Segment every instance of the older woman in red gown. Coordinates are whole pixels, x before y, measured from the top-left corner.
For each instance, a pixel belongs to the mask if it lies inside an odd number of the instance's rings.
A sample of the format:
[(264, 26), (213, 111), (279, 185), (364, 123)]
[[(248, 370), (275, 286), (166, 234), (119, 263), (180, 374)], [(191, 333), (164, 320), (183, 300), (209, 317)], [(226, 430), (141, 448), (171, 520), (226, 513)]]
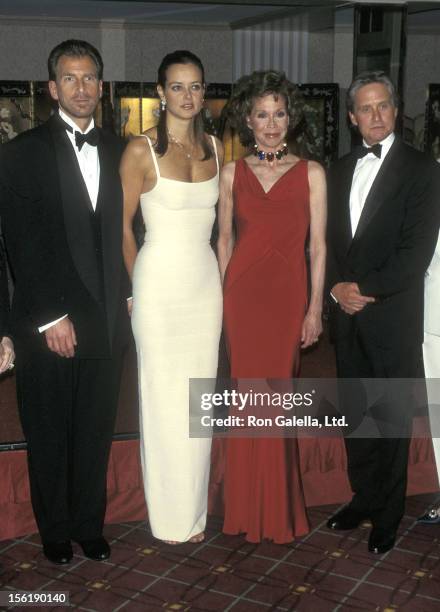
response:
[[(224, 321), (232, 378), (264, 378), (287, 379), (298, 374), (300, 350), (316, 342), (322, 330), (321, 316), (325, 261), (326, 194), (324, 171), (318, 163), (304, 160), (289, 152), (285, 140), (289, 129), (297, 123), (300, 111), (296, 88), (279, 71), (255, 72), (238, 80), (229, 106), (230, 116), (243, 144), (253, 146), (253, 154), (223, 167), (220, 183), (218, 258), (224, 285)], [(230, 534), (245, 533), (247, 541), (258, 542), (267, 537), (277, 543), (290, 542), (295, 536), (307, 533), (308, 526), (300, 477), (297, 443), (295, 439), (275, 438), (232, 438), (227, 439), (225, 482), (225, 509), (224, 532)], [(308, 236), (311, 268), (311, 295), (308, 303), (305, 247)], [(236, 235), (234, 244), (233, 219), (235, 219)]]

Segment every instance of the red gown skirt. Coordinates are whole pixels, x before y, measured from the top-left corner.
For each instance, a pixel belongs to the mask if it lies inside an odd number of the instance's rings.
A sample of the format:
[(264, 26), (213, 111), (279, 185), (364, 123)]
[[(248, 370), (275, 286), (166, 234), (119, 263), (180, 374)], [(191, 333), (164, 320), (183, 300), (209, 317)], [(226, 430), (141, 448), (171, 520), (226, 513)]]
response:
[[(310, 221), (307, 161), (301, 160), (284, 174), (266, 193), (245, 159), (236, 163), (233, 191), (237, 241), (227, 270), (224, 287), (224, 321), (232, 378), (258, 378), (287, 379), (298, 373), (301, 331), (307, 305), (307, 276), (305, 258), (305, 243)], [(300, 476), (297, 439), (287, 438), (243, 438), (229, 437), (226, 444), (225, 481), (225, 515), (223, 531), (228, 534), (244, 533), (249, 542), (259, 542), (265, 538), (281, 543), (289, 542), (296, 536), (303, 535), (309, 531)]]

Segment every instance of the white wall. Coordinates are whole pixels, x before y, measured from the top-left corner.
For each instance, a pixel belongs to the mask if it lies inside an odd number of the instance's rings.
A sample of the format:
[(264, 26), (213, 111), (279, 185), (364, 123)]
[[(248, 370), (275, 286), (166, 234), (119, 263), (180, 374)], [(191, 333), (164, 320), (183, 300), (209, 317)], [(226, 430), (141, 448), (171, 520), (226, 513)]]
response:
[(195, 27), (191, 29), (171, 28), (136, 28), (131, 26), (124, 29), (123, 24), (113, 26), (106, 24), (46, 23), (42, 21), (30, 22), (9, 21), (1, 20), (0, 25), (0, 80), (47, 80), (47, 58), (51, 49), (60, 42), (68, 38), (82, 38), (93, 44), (102, 52), (105, 68), (104, 79), (112, 81), (155, 81), (158, 66), (164, 54), (177, 49), (188, 49), (200, 56), (205, 67), (208, 82), (230, 82), (232, 77), (232, 32), (226, 29), (203, 29)]

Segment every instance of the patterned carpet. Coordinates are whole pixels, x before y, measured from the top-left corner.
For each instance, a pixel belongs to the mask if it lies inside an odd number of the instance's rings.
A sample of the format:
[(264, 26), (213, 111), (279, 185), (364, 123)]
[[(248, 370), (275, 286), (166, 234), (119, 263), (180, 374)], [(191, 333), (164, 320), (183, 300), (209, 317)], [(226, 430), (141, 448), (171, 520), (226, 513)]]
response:
[[(326, 519), (337, 507), (322, 507), (309, 509), (312, 532), (289, 545), (249, 544), (241, 537), (226, 536), (221, 533), (221, 519), (210, 517), (206, 542), (198, 545), (185, 544), (174, 547), (163, 544), (152, 537), (145, 523), (107, 525), (104, 532), (112, 544), (112, 554), (109, 562), (99, 563), (90, 561), (81, 556), (79, 547), (74, 545), (75, 556), (71, 564), (61, 567), (50, 564), (43, 555), (39, 537), (35, 535), (0, 543), (1, 590), (50, 591), (69, 591), (71, 607), (86, 611), (124, 612), (147, 611), (186, 612), (227, 611), (242, 612), (275, 611), (342, 612), (367, 611), (438, 612), (440, 608), (440, 526), (417, 526), (414, 519), (435, 499), (435, 494), (407, 498), (407, 508), (395, 549), (380, 557), (368, 553), (366, 545), (369, 530), (367, 525), (350, 532), (331, 532), (325, 526)], [(15, 609), (29, 609), (18, 605)], [(41, 609), (64, 609), (59, 607)]]

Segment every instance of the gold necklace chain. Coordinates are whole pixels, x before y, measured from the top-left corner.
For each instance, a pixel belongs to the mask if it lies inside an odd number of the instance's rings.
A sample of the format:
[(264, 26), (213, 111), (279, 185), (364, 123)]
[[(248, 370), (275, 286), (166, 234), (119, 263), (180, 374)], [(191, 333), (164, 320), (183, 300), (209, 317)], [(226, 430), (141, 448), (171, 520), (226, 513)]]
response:
[(168, 130), (167, 131), (167, 132), (169, 139), (181, 149), (184, 154), (188, 159), (192, 159), (192, 156), (194, 152), (194, 145), (192, 145), (191, 150), (192, 151), (188, 152), (185, 145), (178, 139)]

